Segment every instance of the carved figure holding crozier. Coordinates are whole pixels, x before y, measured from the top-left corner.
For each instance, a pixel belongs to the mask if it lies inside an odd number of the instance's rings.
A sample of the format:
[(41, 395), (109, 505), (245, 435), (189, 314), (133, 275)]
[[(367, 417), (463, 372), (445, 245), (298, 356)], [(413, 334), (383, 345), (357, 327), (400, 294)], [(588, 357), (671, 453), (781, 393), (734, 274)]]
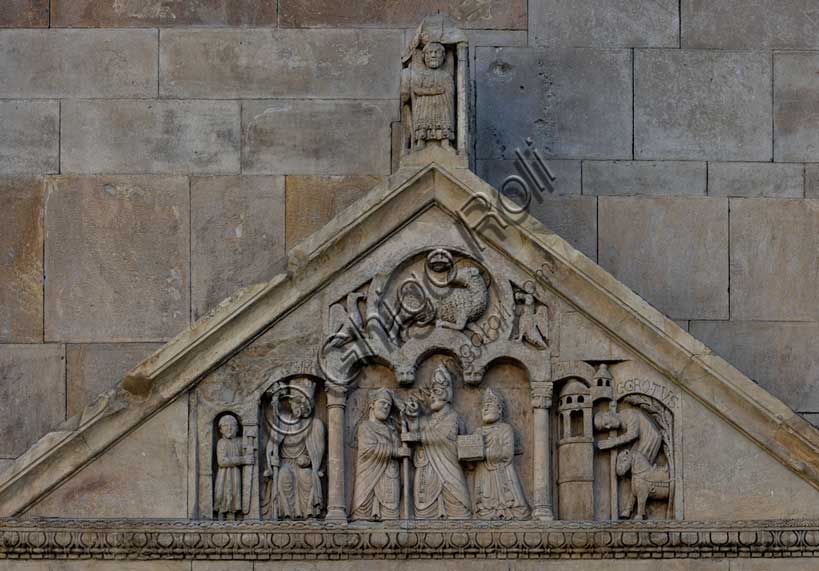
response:
[(430, 414), (407, 419), (408, 431), (401, 434), (402, 441), (415, 444), (414, 457), (415, 475), (413, 485), (413, 505), (416, 519), (467, 519), (471, 517), (470, 501), (466, 478), (459, 462), (458, 445), (458, 436), (467, 434), (465, 422), (452, 407), (454, 392), (452, 375), (444, 365), (439, 365), (433, 372), (428, 399)]
[(529, 517), (530, 511), (520, 480), (513, 464), (515, 449), (515, 439), (513, 427), (509, 424), (502, 421), (504, 403), (501, 395), (492, 389), (487, 389), (482, 396), (481, 413), (483, 424), (476, 432), (483, 440), (483, 459), (475, 467), (474, 490), (475, 513), (478, 518), (491, 520), (504, 519), (523, 519)]
[(216, 456), (217, 470), (214, 488), (214, 512), (219, 520), (237, 520), (242, 518), (243, 512), (243, 499), (242, 492), (243, 468), (255, 464), (255, 457), (251, 454), (246, 454), (243, 448), (243, 442), (238, 436), (238, 421), (234, 416), (227, 414), (219, 419), (218, 426), (220, 434), (216, 449)]
[[(642, 520), (646, 518), (646, 504), (649, 499), (661, 499), (668, 500), (667, 517), (671, 518), (671, 498), (673, 498), (673, 487), (671, 424), (670, 413), (647, 397), (629, 396), (624, 401), (633, 404), (633, 408), (598, 413), (594, 419), (595, 429), (599, 431), (623, 431), (622, 435), (599, 441), (597, 445), (600, 450), (608, 450), (631, 444), (630, 448), (619, 451), (616, 460), (616, 476), (622, 478), (631, 473), (630, 493), (624, 499), (621, 517)], [(658, 465), (657, 461), (660, 452), (664, 447), (667, 465)], [(653, 421), (652, 416), (660, 423)]]
[(401, 483), (399, 459), (410, 457), (410, 449), (401, 443), (398, 431), (390, 422), (395, 402), (392, 392), (385, 388), (369, 392), (368, 418), (358, 426), (357, 441), (358, 450), (353, 501), (352, 520), (381, 520), (398, 519), (400, 515)]
[[(324, 503), (321, 479), (323, 475), (322, 467), (326, 449), (326, 429), (324, 423), (314, 416), (315, 381), (305, 378), (291, 380), (288, 387), (278, 383), (268, 391), (273, 397), (264, 414), (268, 425), (269, 437), (265, 453), (265, 490), (262, 503), (262, 514), (267, 519), (299, 519), (319, 517), (323, 511)], [(290, 407), (290, 416), (286, 420), (280, 417), (279, 405), (283, 394)]]

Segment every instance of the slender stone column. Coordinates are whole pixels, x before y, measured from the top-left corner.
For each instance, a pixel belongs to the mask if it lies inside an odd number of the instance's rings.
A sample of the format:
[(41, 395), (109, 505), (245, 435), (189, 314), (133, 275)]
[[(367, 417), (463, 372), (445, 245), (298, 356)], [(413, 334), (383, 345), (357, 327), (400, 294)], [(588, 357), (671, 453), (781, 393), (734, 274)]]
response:
[(550, 456), (551, 448), (549, 412), (552, 402), (553, 382), (531, 382), (531, 399), (533, 410), (534, 446), (533, 456), (534, 470), (534, 483), (533, 516), (537, 519), (544, 521), (554, 520), (551, 492), (551, 467)]
[(328, 505), (326, 520), (347, 521), (347, 515), (345, 485), (345, 461), (344, 438), (345, 416), (347, 389), (343, 387), (327, 384), (328, 433), (328, 462), (327, 466), (328, 480)]

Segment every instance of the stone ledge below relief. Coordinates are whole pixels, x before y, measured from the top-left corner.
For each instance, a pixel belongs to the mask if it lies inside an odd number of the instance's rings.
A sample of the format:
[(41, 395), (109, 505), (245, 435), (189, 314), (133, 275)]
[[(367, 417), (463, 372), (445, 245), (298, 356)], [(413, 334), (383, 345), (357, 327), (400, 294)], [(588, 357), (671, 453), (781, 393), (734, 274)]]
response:
[(513, 522), (461, 521), (456, 528), (447, 522), (413, 522), (337, 524), (311, 521), (279, 523), (263, 522), (198, 522), (175, 520), (102, 520), (0, 519), (0, 559), (109, 559), (150, 560), (161, 559), (222, 560), (411, 559), (421, 558), (482, 559), (729, 558), (770, 557), (819, 557), (819, 520), (738, 521), (734, 522)]

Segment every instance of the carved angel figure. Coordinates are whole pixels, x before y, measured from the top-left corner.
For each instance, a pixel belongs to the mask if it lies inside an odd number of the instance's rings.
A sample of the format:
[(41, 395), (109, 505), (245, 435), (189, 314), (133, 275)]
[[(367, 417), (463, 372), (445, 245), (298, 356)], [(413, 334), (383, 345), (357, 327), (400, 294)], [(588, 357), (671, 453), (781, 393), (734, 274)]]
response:
[(430, 402), (431, 414), (416, 419), (408, 434), (401, 437), (407, 441), (413, 441), (413, 436), (418, 435), (414, 441), (419, 443), (414, 455), (415, 475), (413, 489), (413, 502), (416, 517), (420, 519), (446, 518), (451, 519), (468, 519), (471, 515), (470, 502), (466, 479), (458, 458), (457, 435), (466, 434), (466, 426), (463, 420), (452, 407), (453, 387), (451, 375), (445, 366), (439, 365), (433, 373)]
[(549, 336), (548, 327), (549, 323), (548, 308), (545, 304), (538, 307), (539, 301), (532, 291), (515, 292), (515, 299), (519, 304), (520, 312), (518, 322), (517, 333), (514, 340), (522, 342), (527, 341), (539, 349), (546, 349), (549, 345)]
[[(326, 429), (324, 423), (314, 416), (313, 398), (316, 384), (308, 379), (296, 379), (290, 383), (288, 400), (292, 417), (286, 422), (280, 421), (276, 410), (267, 410), (267, 418), (270, 436), (266, 448), (265, 490), (262, 503), (262, 512), (266, 519), (301, 519), (321, 516), (324, 504), (321, 479), (323, 475), (322, 466), (326, 449)], [(270, 408), (274, 409), (278, 403), (274, 402)]]
[(399, 459), (409, 455), (409, 448), (402, 446), (397, 430), (388, 422), (394, 403), (393, 395), (387, 388), (369, 392), (369, 419), (359, 425), (357, 437), (358, 451), (352, 511), (352, 520), (383, 520), (399, 518), (401, 488)]
[(255, 460), (252, 455), (245, 455), (241, 439), (237, 437), (238, 433), (238, 422), (234, 416), (227, 414), (220, 419), (218, 424), (220, 435), (216, 450), (217, 471), (214, 489), (214, 510), (219, 520), (226, 520), (241, 519), (243, 513), (242, 482), (242, 470), (243, 466), (252, 464)]
[(528, 517), (530, 511), (520, 481), (513, 464), (514, 450), (514, 430), (510, 424), (501, 422), (503, 411), (503, 401), (500, 395), (492, 389), (488, 389), (484, 392), (481, 408), (482, 418), (484, 425), (476, 431), (482, 435), (484, 442), (484, 460), (477, 465), (475, 473), (474, 495), (476, 515), (482, 519), (522, 519)]

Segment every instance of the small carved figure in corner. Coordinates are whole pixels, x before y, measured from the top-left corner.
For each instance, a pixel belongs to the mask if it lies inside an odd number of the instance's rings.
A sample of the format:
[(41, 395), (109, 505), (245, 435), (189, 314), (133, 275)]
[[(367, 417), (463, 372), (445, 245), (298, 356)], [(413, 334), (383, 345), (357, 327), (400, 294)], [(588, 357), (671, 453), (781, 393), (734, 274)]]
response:
[(242, 467), (255, 463), (255, 458), (251, 455), (244, 454), (242, 440), (238, 437), (238, 422), (234, 416), (228, 414), (219, 419), (218, 426), (220, 434), (216, 450), (217, 470), (214, 494), (214, 510), (218, 520), (237, 520), (242, 519), (243, 511), (242, 483)]
[(383, 388), (369, 392), (369, 419), (359, 425), (357, 437), (358, 449), (352, 516), (352, 520), (381, 520), (398, 519), (400, 514), (401, 485), (399, 459), (409, 458), (411, 449), (402, 444), (397, 430), (389, 421), (394, 404), (394, 399), (390, 390)]
[(536, 297), (534, 285), (529, 281), (523, 290), (515, 292), (514, 296), (518, 306), (519, 316), (517, 330), (514, 340), (521, 342), (528, 342), (538, 349), (543, 350), (549, 348), (549, 308)]
[(487, 389), (482, 396), (481, 414), (484, 425), (475, 432), (483, 438), (484, 458), (476, 467), (474, 485), (475, 513), (479, 518), (488, 520), (511, 519), (524, 519), (529, 516), (530, 510), (513, 463), (515, 448), (514, 430), (511, 425), (502, 421), (504, 403), (500, 394), (492, 389)]

